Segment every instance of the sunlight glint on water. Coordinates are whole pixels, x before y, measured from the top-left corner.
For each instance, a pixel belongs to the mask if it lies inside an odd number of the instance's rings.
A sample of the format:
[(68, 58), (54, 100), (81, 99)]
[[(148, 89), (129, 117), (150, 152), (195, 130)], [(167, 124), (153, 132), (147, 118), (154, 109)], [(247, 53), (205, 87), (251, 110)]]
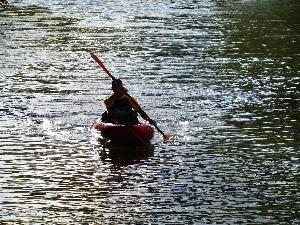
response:
[[(299, 190), (299, 83), (299, 4), (296, 0), (283, 3), (279, 0), (251, 1), (217, 1), (213, 0), (189, 1), (70, 1), (21, 0), (11, 2), (6, 7), (0, 6), (0, 95), (1, 99), (0, 108), (0, 223), (8, 224), (12, 223), (29, 224), (35, 223), (140, 224), (146, 223), (181, 224), (298, 224)], [(163, 131), (175, 137), (175, 142), (165, 144), (161, 135), (157, 132), (152, 144), (136, 152), (131, 149), (125, 154), (106, 145), (98, 133), (90, 128), (104, 110), (103, 99), (111, 93), (110, 80), (89, 56), (90, 52), (96, 52), (114, 76), (121, 78), (129, 92), (139, 100), (144, 110), (155, 120)]]

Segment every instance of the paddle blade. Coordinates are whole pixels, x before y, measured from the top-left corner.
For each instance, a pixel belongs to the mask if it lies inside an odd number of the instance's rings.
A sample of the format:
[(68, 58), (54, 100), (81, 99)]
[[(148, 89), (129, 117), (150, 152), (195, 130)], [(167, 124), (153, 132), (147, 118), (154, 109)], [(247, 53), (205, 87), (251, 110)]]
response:
[(175, 138), (171, 135), (167, 134), (163, 136), (164, 138), (164, 143), (170, 143), (175, 141)]
[(106, 74), (110, 76), (113, 80), (115, 79), (111, 73), (109, 71), (104, 65), (101, 61), (94, 53), (90, 53), (91, 56), (94, 60), (103, 70)]

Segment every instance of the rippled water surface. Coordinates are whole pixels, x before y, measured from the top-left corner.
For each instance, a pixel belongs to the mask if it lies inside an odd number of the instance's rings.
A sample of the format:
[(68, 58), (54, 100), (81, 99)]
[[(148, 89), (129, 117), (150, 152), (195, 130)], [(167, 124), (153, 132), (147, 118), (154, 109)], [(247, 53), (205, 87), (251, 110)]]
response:
[[(255, 0), (225, 1), (218, 0), (128, 1), (79, 1), (11, 0), (7, 6), (0, 6), (0, 135), (0, 223), (33, 224), (37, 223), (136, 224), (150, 223), (175, 224), (299, 224), (300, 196), (299, 187), (300, 162), (299, 158), (300, 134), (299, 110), (300, 106), (300, 13), (300, 3), (296, 0)], [(91, 51), (96, 53), (115, 76), (122, 79), (129, 92), (138, 99), (143, 107), (164, 132), (173, 134), (176, 138), (174, 143), (163, 143), (161, 135), (157, 132), (151, 146), (140, 149), (117, 149), (105, 145), (91, 126), (104, 110), (103, 99), (111, 93), (110, 80), (88, 55)]]

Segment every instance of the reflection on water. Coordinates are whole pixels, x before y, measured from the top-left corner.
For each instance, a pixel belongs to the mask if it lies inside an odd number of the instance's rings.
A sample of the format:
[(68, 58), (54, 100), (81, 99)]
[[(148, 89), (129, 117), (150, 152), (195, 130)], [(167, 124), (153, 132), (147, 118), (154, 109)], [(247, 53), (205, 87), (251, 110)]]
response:
[(149, 157), (153, 156), (154, 152), (154, 145), (149, 143), (148, 145), (142, 146), (122, 146), (111, 144), (113, 143), (106, 142), (106, 140), (98, 140), (100, 144), (99, 149), (99, 154), (101, 158), (102, 161), (107, 160), (109, 160), (113, 165), (118, 166), (125, 166), (134, 164), (141, 163), (144, 161), (149, 159)]
[[(0, 223), (8, 224), (61, 223), (67, 224), (80, 223), (92, 224), (109, 223), (230, 224), (299, 224), (299, 144), (300, 72), (299, 43), (299, 2), (294, 0), (234, 1), (203, 0), (199, 1), (107, 1), (103, 2), (23, 0), (11, 2), (4, 8), (0, 5), (0, 135)], [(145, 111), (158, 122), (160, 129), (177, 137), (175, 143), (163, 144), (158, 133), (149, 148), (138, 149), (110, 146), (98, 140), (99, 136), (91, 131), (91, 126), (104, 110), (102, 101), (110, 92), (110, 79), (94, 64), (89, 55), (90, 51), (96, 52), (115, 76), (121, 78), (131, 94), (139, 99)]]

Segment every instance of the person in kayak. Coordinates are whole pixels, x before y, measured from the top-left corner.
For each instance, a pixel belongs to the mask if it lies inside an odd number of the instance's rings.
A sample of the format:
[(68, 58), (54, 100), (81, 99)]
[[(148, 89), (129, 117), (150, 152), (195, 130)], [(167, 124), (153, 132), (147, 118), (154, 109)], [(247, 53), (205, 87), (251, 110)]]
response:
[(112, 88), (113, 94), (109, 97), (104, 100), (104, 103), (106, 107), (107, 111), (105, 111), (102, 115), (102, 121), (105, 122), (125, 124), (139, 124), (138, 117), (137, 113), (139, 112), (143, 119), (148, 120), (150, 123), (148, 116), (140, 110), (140, 107), (138, 103), (135, 99), (131, 97), (131, 98), (126, 95), (127, 90), (123, 87), (123, 82), (119, 79), (115, 79), (112, 83)]

